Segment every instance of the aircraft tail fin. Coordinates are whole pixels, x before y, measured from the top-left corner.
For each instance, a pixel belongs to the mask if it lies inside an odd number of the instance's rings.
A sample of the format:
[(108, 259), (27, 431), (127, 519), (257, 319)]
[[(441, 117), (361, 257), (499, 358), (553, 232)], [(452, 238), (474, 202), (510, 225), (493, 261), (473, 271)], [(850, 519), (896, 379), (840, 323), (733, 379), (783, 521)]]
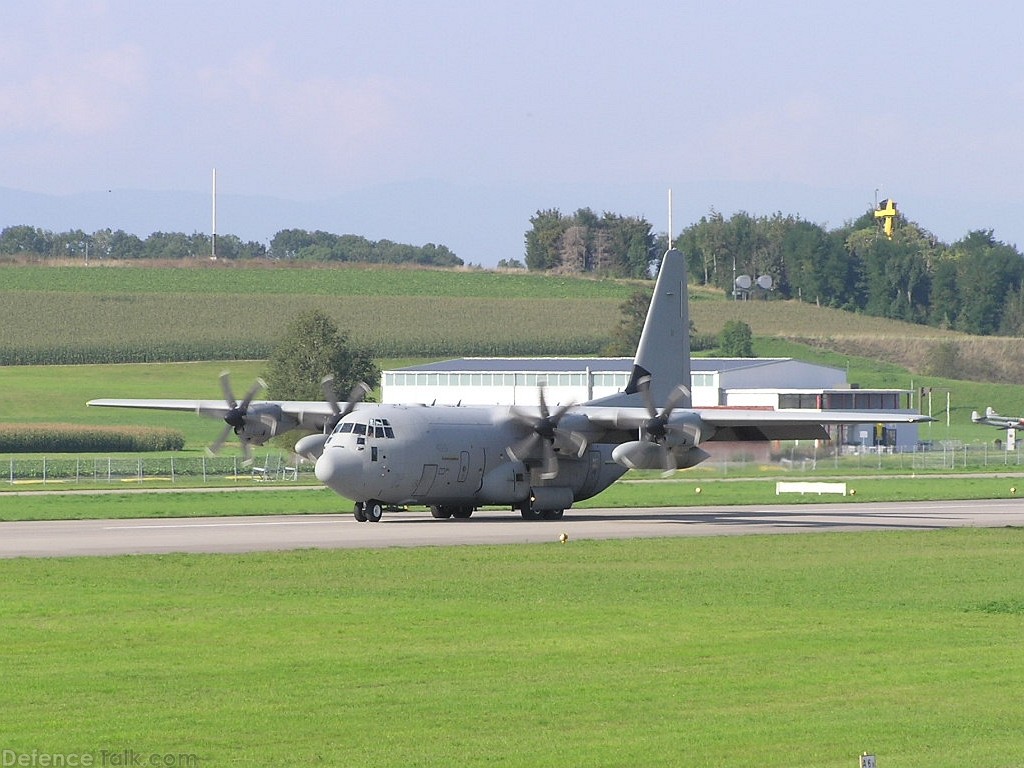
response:
[[(686, 262), (682, 253), (673, 248), (664, 255), (634, 361), (631, 379), (625, 391), (628, 395), (637, 392), (640, 379), (649, 375), (652, 399), (656, 405), (663, 406), (679, 384), (689, 389), (691, 385), (690, 366), (690, 348)], [(691, 407), (691, 397), (687, 395), (676, 405), (686, 408)]]
[[(639, 395), (639, 382), (646, 377), (650, 377), (650, 394), (656, 407), (666, 406), (674, 390), (682, 384), (688, 391), (691, 385), (690, 366), (690, 346), (686, 262), (682, 253), (673, 248), (667, 251), (662, 260), (653, 295), (634, 360), (631, 377), (624, 394), (601, 399), (602, 404), (627, 404), (624, 395)], [(688, 393), (682, 400), (676, 400), (677, 407), (691, 407), (691, 398)], [(629, 401), (642, 402), (638, 398), (630, 397)]]

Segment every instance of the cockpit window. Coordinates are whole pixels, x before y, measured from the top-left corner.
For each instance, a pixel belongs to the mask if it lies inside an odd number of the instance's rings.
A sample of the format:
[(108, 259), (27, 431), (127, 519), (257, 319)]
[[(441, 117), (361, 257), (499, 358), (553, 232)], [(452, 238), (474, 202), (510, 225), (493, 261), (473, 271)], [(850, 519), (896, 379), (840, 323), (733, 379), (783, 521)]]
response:
[(347, 434), (349, 433), (362, 436), (385, 439), (394, 439), (395, 435), (394, 431), (387, 419), (371, 419), (369, 424), (347, 422), (343, 422), (338, 425), (335, 430), (335, 434)]

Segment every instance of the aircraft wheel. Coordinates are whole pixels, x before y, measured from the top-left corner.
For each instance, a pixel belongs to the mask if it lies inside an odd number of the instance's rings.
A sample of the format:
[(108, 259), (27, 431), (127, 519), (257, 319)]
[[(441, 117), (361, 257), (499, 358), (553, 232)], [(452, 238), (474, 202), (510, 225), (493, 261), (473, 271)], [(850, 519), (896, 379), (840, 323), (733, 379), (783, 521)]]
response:
[(562, 518), (565, 510), (545, 510), (542, 514), (542, 518), (545, 520), (558, 520)]
[(453, 515), (450, 507), (443, 505), (430, 505), (430, 511), (433, 518), (438, 519), (448, 519)]
[(383, 513), (383, 508), (381, 502), (374, 500), (368, 500), (364, 506), (364, 513), (367, 521), (375, 523), (380, 521)]
[(364, 510), (364, 504), (360, 502), (355, 502), (353, 510), (353, 514), (357, 522), (366, 522), (367, 519)]
[(470, 506), (465, 506), (463, 507), (455, 507), (452, 512), (452, 516), (457, 519), (469, 519), (474, 511), (474, 508)]
[(533, 521), (542, 520), (542, 512), (533, 509), (532, 504), (526, 501), (520, 508), (521, 515), (524, 520)]

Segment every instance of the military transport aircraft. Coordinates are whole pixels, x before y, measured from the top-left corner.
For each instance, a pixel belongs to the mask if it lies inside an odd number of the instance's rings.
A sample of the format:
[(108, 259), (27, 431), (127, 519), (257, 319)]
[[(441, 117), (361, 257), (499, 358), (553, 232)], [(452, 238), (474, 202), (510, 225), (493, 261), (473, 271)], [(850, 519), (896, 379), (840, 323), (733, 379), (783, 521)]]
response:
[(666, 472), (694, 466), (709, 456), (699, 445), (709, 441), (752, 441), (829, 438), (824, 425), (930, 421), (930, 417), (904, 411), (825, 411), (802, 409), (691, 407), (689, 323), (685, 258), (673, 248), (664, 255), (636, 355), (630, 382), (622, 393), (580, 404), (549, 405), (542, 387), (536, 407), (362, 404), (356, 391), (345, 404), (336, 402), (327, 384), (324, 402), (256, 402), (254, 388), (239, 405), (224, 378), (225, 403), (186, 401), (91, 401), (94, 405), (174, 408), (221, 416), (236, 433), (244, 444), (258, 444), (284, 429), (300, 427), (323, 430), (298, 441), (295, 452), (314, 461), (316, 478), (340, 495), (353, 501), (356, 520), (378, 522), (386, 508), (427, 505), (435, 518), (469, 518), (477, 508), (487, 505), (510, 506), (528, 520), (557, 519), (575, 502), (594, 496), (631, 469), (660, 469)]
[(983, 424), (997, 427), (1001, 429), (1015, 429), (1024, 428), (1024, 417), (1010, 417), (999, 415), (993, 408), (987, 407), (984, 415), (980, 415), (977, 411), (972, 411), (972, 422), (979, 424)]

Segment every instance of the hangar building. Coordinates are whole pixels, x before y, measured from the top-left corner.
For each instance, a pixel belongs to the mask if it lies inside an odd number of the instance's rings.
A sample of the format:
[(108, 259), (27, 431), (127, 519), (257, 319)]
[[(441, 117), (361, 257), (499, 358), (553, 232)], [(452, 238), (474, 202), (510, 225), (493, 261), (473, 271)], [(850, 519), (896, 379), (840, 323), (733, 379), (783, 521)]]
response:
[[(548, 404), (579, 403), (621, 392), (629, 381), (633, 358), (461, 358), (382, 372), (382, 402), (457, 405), (536, 405), (540, 386), (544, 385)], [(786, 358), (692, 358), (691, 363), (692, 402), (695, 407), (769, 407), (781, 409), (800, 408), (826, 410), (912, 410), (913, 390), (862, 389), (847, 382), (844, 370)], [(910, 449), (918, 443), (917, 424), (895, 425), (868, 424), (837, 427), (840, 445)]]

